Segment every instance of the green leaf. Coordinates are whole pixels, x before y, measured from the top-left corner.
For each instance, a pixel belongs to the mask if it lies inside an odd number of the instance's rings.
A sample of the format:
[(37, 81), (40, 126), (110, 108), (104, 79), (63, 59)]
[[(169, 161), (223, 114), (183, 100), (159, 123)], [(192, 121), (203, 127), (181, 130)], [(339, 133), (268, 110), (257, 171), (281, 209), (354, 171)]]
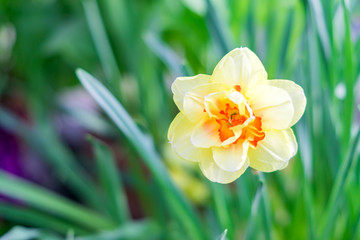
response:
[(0, 208), (1, 218), (18, 224), (22, 224), (35, 227), (39, 227), (52, 230), (62, 234), (66, 234), (69, 229), (73, 229), (76, 233), (82, 235), (90, 232), (75, 224), (63, 220), (58, 217), (51, 216), (50, 214), (45, 213), (35, 210), (24, 207), (16, 206), (11, 205), (0, 202)]
[(30, 240), (36, 238), (38, 238), (40, 235), (40, 230), (36, 229), (31, 229), (19, 226), (15, 226), (8, 232), (0, 238), (0, 240)]
[(346, 159), (342, 164), (339, 170), (337, 175), (326, 207), (325, 212), (322, 218), (321, 224), (319, 229), (320, 237), (319, 239), (329, 239), (329, 235), (331, 234), (331, 230), (336, 222), (337, 218), (336, 215), (339, 208), (340, 199), (343, 193), (344, 187), (346, 181), (350, 175), (350, 168), (354, 160), (358, 157), (357, 149), (359, 144), (360, 136), (360, 128), (359, 128), (355, 137), (349, 149), (348, 155)]
[(226, 236), (228, 232), (228, 229), (225, 229), (223, 233), (216, 239), (219, 240), (226, 240)]
[(100, 59), (101, 64), (107, 78), (107, 79), (114, 88), (117, 89), (116, 87), (120, 78), (120, 73), (114, 56), (112, 50), (109, 39), (108, 40), (107, 35), (99, 9), (98, 5), (96, 0), (86, 0), (82, 1), (85, 12), (86, 20), (87, 20), (91, 35), (94, 41), (98, 55)]
[(0, 240), (35, 240), (33, 239), (40, 240), (63, 240), (63, 239), (56, 235), (48, 232), (45, 230), (37, 229), (27, 228), (20, 226), (15, 226), (13, 228), (0, 238)]
[(69, 186), (73, 191), (73, 192), (92, 205), (102, 210), (102, 206), (99, 200), (98, 195), (94, 188), (90, 175), (81, 168), (71, 152), (63, 144), (50, 126), (43, 124), (42, 129), (31, 128), (29, 125), (0, 106), (0, 125), (20, 137), (29, 145), (39, 153), (44, 156), (47, 161), (55, 168), (56, 172), (60, 178), (69, 182)]
[(96, 213), (61, 196), (33, 184), (10, 175), (10, 174), (0, 170), (0, 193), (6, 196), (20, 200), (29, 205), (50, 213), (55, 214), (69, 220), (77, 223), (82, 226), (95, 230), (110, 229), (115, 226), (113, 222), (102, 216)]
[(153, 222), (145, 220), (141, 221), (135, 222), (130, 222), (123, 225), (113, 230), (100, 233), (95, 235), (75, 238), (75, 240), (128, 240), (139, 239), (137, 240), (146, 239), (159, 239), (160, 227)]
[(348, 143), (350, 139), (351, 129), (353, 118), (354, 94), (353, 90), (355, 86), (356, 81), (356, 77), (354, 72), (355, 66), (354, 58), (353, 54), (354, 52), (353, 43), (351, 35), (351, 26), (349, 12), (347, 8), (344, 0), (341, 1), (342, 6), (345, 23), (344, 24), (345, 32), (345, 36), (343, 49), (344, 53), (344, 78), (347, 91), (344, 103), (346, 107), (345, 110), (345, 115), (343, 120), (344, 134), (344, 140), (343, 138), (344, 143)]
[(252, 202), (250, 219), (248, 219), (247, 224), (245, 235), (245, 239), (251, 239), (254, 235), (255, 237), (255, 227), (257, 220), (258, 216), (257, 213), (259, 209), (261, 206), (261, 196), (262, 192), (263, 184), (262, 182), (259, 182), (258, 188), (257, 188), (255, 196)]
[(331, 51), (331, 45), (330, 36), (326, 22), (324, 14), (324, 10), (322, 5), (320, 1), (314, 0), (309, 0), (310, 6), (311, 12), (312, 10), (312, 15), (315, 19), (314, 23), (316, 23), (318, 32), (322, 45), (323, 50), (327, 59), (330, 59)]
[(169, 207), (172, 213), (187, 230), (186, 232), (191, 235), (195, 239), (204, 239), (204, 234), (201, 229), (199, 221), (194, 211), (188, 202), (187, 202), (171, 180), (165, 167), (154, 147), (150, 137), (142, 133), (135, 123), (123, 107), (107, 89), (97, 80), (88, 73), (81, 69), (77, 69), (76, 73), (82, 84), (123, 133), (127, 139), (142, 158), (144, 162), (149, 169), (160, 188), (169, 205)]
[(102, 187), (105, 192), (105, 200), (107, 204), (108, 212), (113, 218), (117, 223), (123, 223), (129, 220), (130, 216), (127, 203), (126, 197), (116, 163), (114, 158), (108, 147), (97, 139), (90, 137), (90, 140), (93, 146), (95, 152), (95, 156), (96, 160), (98, 173)]
[(225, 38), (228, 36), (224, 33), (224, 31), (220, 21), (219, 20), (214, 7), (211, 1), (212, 0), (206, 0), (207, 8), (207, 12), (206, 17), (208, 28), (214, 39), (216, 44), (220, 50), (223, 55), (227, 54), (230, 50), (230, 43), (229, 39)]
[(265, 179), (263, 175), (264, 174), (260, 172), (258, 175), (259, 183), (251, 208), (251, 214), (250, 219), (247, 226), (245, 239), (251, 239), (256, 235), (255, 231), (256, 231), (255, 224), (257, 221), (260, 214), (261, 217), (262, 222), (263, 220), (263, 228), (262, 230), (264, 231), (265, 239), (269, 240), (272, 239), (271, 232), (270, 212), (269, 207), (267, 201), (268, 201), (267, 194), (265, 188)]
[(177, 76), (182, 76), (186, 75), (184, 70), (182, 69), (183, 65), (180, 59), (174, 51), (170, 48), (163, 42), (153, 33), (149, 31), (144, 37), (144, 39), (150, 50), (152, 50), (163, 62), (172, 73)]
[(263, 228), (265, 232), (265, 238), (268, 240), (272, 239), (272, 235), (271, 232), (272, 228), (270, 211), (268, 195), (266, 189), (266, 185), (265, 178), (262, 172), (260, 172), (259, 175), (259, 180), (262, 185), (263, 185), (261, 189), (262, 193), (261, 202), (262, 206), (261, 211), (263, 223), (264, 224)]
[[(226, 185), (221, 184), (217, 183), (210, 183), (210, 184), (212, 191), (212, 195), (214, 199), (214, 201), (215, 211), (220, 224), (221, 229), (229, 229), (229, 235), (234, 236), (235, 231), (234, 230), (234, 224), (233, 224), (228, 205), (226, 197)], [(224, 236), (226, 235), (227, 231), (226, 232)]]

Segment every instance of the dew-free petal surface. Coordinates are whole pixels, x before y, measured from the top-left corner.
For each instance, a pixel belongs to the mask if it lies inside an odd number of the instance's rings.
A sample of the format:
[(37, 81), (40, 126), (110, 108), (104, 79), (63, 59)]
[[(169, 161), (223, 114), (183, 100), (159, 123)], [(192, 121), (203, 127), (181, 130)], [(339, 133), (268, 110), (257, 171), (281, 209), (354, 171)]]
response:
[(202, 158), (204, 159), (200, 159), (199, 165), (202, 172), (210, 181), (226, 184), (232, 182), (241, 176), (247, 168), (248, 166), (248, 162), (245, 163), (240, 170), (234, 172), (226, 171), (225, 171), (218, 167), (218, 166), (212, 158)]
[(208, 119), (201, 122), (194, 127), (191, 137), (191, 141), (194, 146), (202, 148), (209, 148), (215, 146), (220, 146), (221, 143), (218, 130), (220, 126), (216, 121), (216, 120), (208, 118)]
[(278, 129), (286, 129), (290, 127), (294, 114), (294, 109), (292, 101), (290, 95), (284, 90), (280, 88), (267, 85), (257, 85), (257, 86), (249, 90), (246, 97), (248, 98), (250, 106), (255, 116), (261, 117), (262, 127), (264, 129), (269, 129), (273, 128)]
[(286, 91), (289, 95), (291, 97), (294, 110), (294, 115), (290, 124), (290, 126), (292, 126), (297, 123), (303, 114), (305, 110), (306, 104), (306, 98), (303, 89), (298, 85), (292, 81), (286, 80), (271, 80), (267, 81), (268, 85), (280, 88)]
[(199, 148), (194, 146), (191, 142), (191, 137), (192, 131), (195, 125), (190, 121), (180, 112), (175, 118), (170, 126), (168, 134), (168, 138), (170, 142), (173, 149), (180, 157), (190, 161), (198, 162), (202, 158), (212, 158), (212, 153), (210, 149)]
[(250, 167), (263, 172), (269, 172), (282, 169), (287, 165), (289, 160), (296, 154), (297, 150), (297, 143), (293, 132), (291, 128), (284, 130), (277, 130), (273, 129), (265, 133), (265, 138), (261, 141), (259, 141), (257, 147), (254, 149), (249, 147), (248, 155), (249, 157)]
[(183, 102), (185, 94), (190, 90), (195, 87), (200, 85), (205, 84), (210, 82), (210, 75), (200, 74), (195, 76), (189, 77), (178, 77), (173, 83), (171, 87), (171, 89), (173, 93), (173, 98), (175, 103), (180, 111), (184, 110), (183, 109)]
[(246, 92), (248, 88), (254, 85), (267, 79), (267, 74), (261, 62), (257, 56), (251, 51), (247, 48), (236, 48), (223, 57), (220, 61), (215, 68), (211, 77), (211, 82), (219, 82), (228, 84), (232, 86), (237, 85), (241, 87), (242, 91)]
[(204, 115), (208, 115), (204, 112), (205, 106), (205, 96), (206, 96), (215, 92), (227, 90), (231, 87), (230, 86), (220, 83), (211, 83), (209, 84), (204, 84), (196, 87), (187, 92), (184, 98), (183, 105), (183, 112), (191, 121), (196, 122), (204, 118)]
[(244, 166), (242, 165), (247, 164), (247, 154), (249, 146), (249, 142), (245, 141), (241, 142), (239, 141), (238, 143), (229, 145), (228, 147), (213, 147), (212, 150), (214, 160), (217, 165), (222, 169), (226, 171), (229, 171), (234, 172), (239, 170)]

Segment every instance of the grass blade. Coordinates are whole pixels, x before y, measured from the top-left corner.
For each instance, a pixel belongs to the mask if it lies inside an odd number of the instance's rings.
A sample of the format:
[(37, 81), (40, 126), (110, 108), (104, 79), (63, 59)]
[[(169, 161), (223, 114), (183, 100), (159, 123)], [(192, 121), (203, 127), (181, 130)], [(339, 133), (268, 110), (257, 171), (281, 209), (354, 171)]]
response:
[(106, 31), (102, 19), (96, 0), (86, 0), (82, 1), (86, 17), (91, 35), (94, 41), (99, 58), (106, 77), (107, 79), (114, 88), (114, 89), (118, 89), (117, 88), (118, 81), (120, 77), (120, 73), (118, 69), (115, 57), (113, 54), (109, 39), (107, 37)]
[(263, 174), (259, 173), (258, 177), (259, 181), (259, 183), (251, 208), (251, 214), (249, 222), (246, 231), (245, 239), (253, 239), (256, 234), (255, 232), (254, 234), (255, 228), (255, 224), (258, 218), (259, 211), (260, 211), (262, 222), (263, 220), (263, 228), (266, 240), (272, 239), (271, 234), (271, 227), (269, 209), (267, 203), (268, 201), (266, 193), (264, 188), (265, 184), (265, 180)]
[(261, 202), (262, 207), (261, 208), (262, 219), (263, 221), (265, 234), (265, 238), (268, 240), (272, 239), (271, 232), (271, 228), (270, 211), (268, 203), (269, 203), (269, 200), (267, 196), (265, 179), (263, 174), (261, 171), (259, 174), (259, 180), (262, 185), (261, 192), (262, 190), (262, 196), (260, 200)]
[(355, 137), (349, 149), (348, 157), (346, 159), (342, 164), (336, 177), (336, 179), (330, 195), (328, 203), (320, 227), (320, 239), (328, 239), (330, 234), (331, 234), (331, 230), (336, 220), (336, 216), (338, 209), (339, 200), (343, 191), (344, 186), (347, 179), (350, 174), (349, 173), (350, 167), (353, 161), (356, 156), (356, 151), (359, 144), (360, 134), (360, 128), (359, 128)]
[(54, 168), (61, 179), (65, 179), (70, 182), (69, 186), (73, 191), (73, 192), (92, 205), (97, 207), (99, 209), (103, 209), (97, 194), (93, 187), (91, 178), (89, 176), (78, 164), (76, 160), (69, 150), (64, 146), (49, 126), (42, 125), (42, 129), (32, 129), (29, 125), (12, 114), (0, 106), (0, 124), (8, 130), (21, 137), (28, 144), (45, 157), (45, 160), (49, 161)]
[(316, 235), (315, 231), (314, 216), (313, 208), (314, 208), (313, 200), (313, 196), (311, 188), (311, 184), (310, 184), (313, 173), (312, 166), (312, 159), (311, 152), (312, 152), (310, 136), (308, 134), (309, 130), (303, 121), (297, 124), (296, 131), (299, 143), (299, 154), (301, 158), (301, 163), (303, 175), (303, 192), (304, 190), (303, 199), (306, 213), (309, 236), (309, 240), (314, 240)]
[(317, 0), (308, 0), (311, 9), (313, 13), (313, 17), (317, 19), (316, 20), (315, 22), (317, 26), (318, 33), (322, 44), (323, 50), (327, 59), (330, 59), (331, 51), (331, 46), (330, 35), (327, 27), (323, 8), (321, 4), (321, 1)]
[(176, 76), (182, 76), (186, 75), (185, 71), (182, 69), (183, 63), (182, 65), (181, 60), (175, 52), (163, 42), (153, 33), (149, 31), (144, 37), (144, 42), (148, 45), (149, 49), (153, 51), (162, 61), (172, 73)]
[(113, 156), (108, 147), (97, 139), (91, 137), (90, 140), (92, 144), (94, 149), (98, 172), (100, 180), (106, 196), (105, 200), (107, 203), (109, 213), (117, 223), (123, 223), (129, 220), (130, 216), (127, 203), (126, 197), (116, 164)]
[(20, 200), (32, 206), (65, 218), (77, 223), (82, 226), (95, 230), (110, 229), (114, 227), (114, 223), (113, 222), (94, 212), (66, 199), (61, 196), (39, 187), (33, 184), (12, 176), (4, 171), (0, 170), (0, 193), (6, 196)]
[(170, 208), (183, 226), (187, 229), (187, 233), (191, 235), (195, 239), (204, 239), (204, 234), (201, 230), (200, 224), (196, 216), (194, 211), (188, 202), (187, 202), (171, 180), (164, 165), (154, 147), (150, 137), (142, 133), (126, 111), (114, 97), (99, 81), (83, 70), (79, 69), (76, 72), (79, 79), (83, 85), (124, 134), (128, 140), (144, 161), (153, 175), (155, 180), (163, 192), (167, 200), (171, 207)]
[(13, 227), (13, 228), (0, 238), (0, 240), (15, 240), (13, 239), (20, 240), (25, 240), (38, 239), (40, 236), (41, 235), (40, 230), (36, 229), (29, 229), (24, 227), (18, 226)]
[(219, 240), (226, 240), (226, 236), (228, 232), (228, 231), (226, 228), (223, 233), (216, 239)]
[(257, 218), (257, 213), (260, 206), (261, 200), (261, 196), (263, 185), (263, 184), (264, 183), (260, 182), (256, 191), (255, 197), (254, 198), (252, 202), (251, 209), (251, 213), (250, 218), (248, 221), (245, 237), (244, 239), (252, 239), (254, 235), (254, 231)]
[(225, 38), (225, 36), (224, 32), (221, 27), (220, 22), (217, 15), (213, 5), (210, 0), (206, 0), (207, 8), (207, 15), (206, 13), (207, 22), (209, 29), (210, 33), (212, 33), (216, 43), (220, 50), (223, 55), (227, 54), (230, 50), (230, 45), (229, 40)]
[(350, 21), (349, 12), (346, 5), (344, 0), (341, 1), (342, 6), (345, 23), (344, 24), (345, 31), (344, 48), (344, 78), (347, 91), (344, 103), (345, 107), (346, 105), (345, 111), (344, 122), (343, 120), (344, 132), (343, 143), (347, 144), (350, 138), (351, 129), (353, 117), (354, 95), (354, 87), (356, 82), (356, 78), (354, 73), (355, 63), (354, 65), (353, 51), (354, 51), (352, 43), (351, 34), (351, 28)]
[(114, 230), (105, 232), (90, 236), (82, 237), (78, 237), (74, 240), (117, 240), (140, 239), (159, 239), (159, 233), (160, 229), (157, 225), (150, 221), (145, 220), (145, 221), (134, 222), (128, 223)]
[(224, 236), (225, 236), (227, 232), (229, 237), (232, 240), (235, 232), (235, 229), (230, 215), (226, 198), (225, 186), (221, 184), (215, 183), (210, 183), (210, 184), (212, 191), (212, 195), (213, 195), (216, 214), (220, 224), (221, 230), (223, 230), (227, 229), (227, 230)]
[(90, 232), (85, 229), (74, 224), (70, 224), (67, 222), (46, 214), (30, 209), (3, 203), (0, 202), (0, 212), (1, 218), (14, 222), (14, 223), (43, 228), (52, 230), (65, 235), (68, 231), (70, 229), (74, 230), (76, 234), (82, 235)]

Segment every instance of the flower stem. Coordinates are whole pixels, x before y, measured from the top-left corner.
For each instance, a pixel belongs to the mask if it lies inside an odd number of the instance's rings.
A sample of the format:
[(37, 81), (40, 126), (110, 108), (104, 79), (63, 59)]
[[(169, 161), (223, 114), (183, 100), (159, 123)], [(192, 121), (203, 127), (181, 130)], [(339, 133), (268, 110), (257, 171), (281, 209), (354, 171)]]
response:
[(265, 179), (262, 172), (258, 173), (259, 183), (252, 205), (251, 210), (251, 214), (248, 226), (246, 233), (245, 239), (251, 239), (255, 236), (253, 236), (254, 227), (257, 216), (258, 209), (259, 211), (260, 209), (261, 218), (263, 221), (265, 233), (265, 239), (270, 240), (272, 239), (271, 234), (271, 227), (270, 229), (271, 223), (268, 202), (267, 194), (265, 186)]
[(268, 240), (272, 239), (271, 234), (271, 230), (270, 228), (271, 224), (269, 204), (266, 188), (266, 185), (265, 178), (262, 172), (260, 172), (258, 176), (259, 176), (259, 181), (262, 186), (261, 188), (261, 192), (262, 196), (260, 200), (261, 202), (261, 213), (264, 226), (265, 234), (266, 239)]

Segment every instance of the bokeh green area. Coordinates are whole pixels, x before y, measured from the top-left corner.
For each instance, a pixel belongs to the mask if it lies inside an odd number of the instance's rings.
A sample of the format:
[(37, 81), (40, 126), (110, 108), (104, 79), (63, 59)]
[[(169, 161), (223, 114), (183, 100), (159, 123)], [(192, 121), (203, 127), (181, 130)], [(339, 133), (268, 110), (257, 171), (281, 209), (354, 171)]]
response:
[[(0, 234), (6, 234), (1, 239), (75, 239), (79, 240), (142, 239), (360, 239), (360, 158), (359, 154), (360, 92), (360, 2), (356, 0), (103, 0), (62, 1), (50, 0), (0, 0)], [(286, 169), (278, 172), (260, 174), (249, 169), (234, 183), (227, 185), (212, 183), (199, 172), (197, 164), (185, 162), (173, 154), (167, 141), (167, 128), (178, 111), (172, 100), (170, 85), (177, 76), (188, 76), (201, 73), (210, 74), (218, 61), (230, 50), (241, 46), (249, 48), (257, 54), (267, 70), (269, 79), (290, 79), (303, 87), (307, 98), (307, 107), (304, 115), (294, 129), (298, 142), (299, 150)]]

